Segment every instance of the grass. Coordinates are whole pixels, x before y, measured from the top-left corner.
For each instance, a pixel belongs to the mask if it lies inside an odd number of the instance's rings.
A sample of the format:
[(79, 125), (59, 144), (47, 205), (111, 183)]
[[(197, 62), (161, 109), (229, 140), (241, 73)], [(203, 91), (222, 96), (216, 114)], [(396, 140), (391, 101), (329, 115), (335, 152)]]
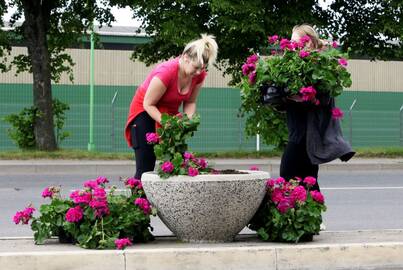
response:
[[(133, 159), (133, 154), (130, 150), (127, 152), (103, 152), (68, 149), (64, 149), (62, 150), (54, 151), (50, 152), (42, 151), (28, 150), (24, 151), (20, 150), (10, 151), (0, 151), (0, 159), (7, 160), (46, 159), (66, 159), (107, 160), (129, 160)], [(206, 153), (197, 153), (197, 155), (209, 158), (279, 158), (282, 152), (278, 150), (271, 151), (262, 151), (258, 152), (254, 151), (237, 151)], [(357, 152), (356, 157), (367, 158), (403, 158), (403, 147), (367, 147), (365, 148), (354, 148)]]

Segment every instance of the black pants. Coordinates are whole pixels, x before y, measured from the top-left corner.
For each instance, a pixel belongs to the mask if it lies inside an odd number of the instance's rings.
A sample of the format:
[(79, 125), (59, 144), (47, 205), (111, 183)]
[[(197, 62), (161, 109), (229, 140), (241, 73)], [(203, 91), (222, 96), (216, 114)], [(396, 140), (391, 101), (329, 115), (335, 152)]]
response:
[[(289, 142), (286, 147), (282, 156), (280, 168), (280, 176), (287, 180), (294, 179), (297, 177), (304, 178), (310, 176), (318, 178), (318, 174), (319, 166), (311, 163), (306, 150), (306, 144), (304, 139), (301, 143)], [(319, 190), (319, 186), (317, 182), (316, 185), (311, 188), (311, 190)]]
[(133, 147), (135, 154), (136, 166), (135, 179), (141, 179), (141, 177), (144, 172), (153, 171), (156, 163), (156, 158), (154, 152), (153, 145), (147, 143), (146, 138), (146, 133), (155, 132), (155, 121), (151, 118), (147, 112), (141, 112), (133, 121), (131, 127), (131, 138)]

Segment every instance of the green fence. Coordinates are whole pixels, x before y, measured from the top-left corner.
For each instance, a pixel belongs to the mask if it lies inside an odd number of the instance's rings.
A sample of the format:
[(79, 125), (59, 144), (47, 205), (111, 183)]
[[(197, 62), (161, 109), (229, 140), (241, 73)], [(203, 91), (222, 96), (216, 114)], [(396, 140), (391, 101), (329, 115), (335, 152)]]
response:
[[(353, 146), (398, 146), (401, 140), (400, 127), (402, 120), (399, 115), (399, 110), (403, 103), (403, 92), (380, 92), (346, 91), (337, 101), (338, 106), (346, 113), (342, 125), (346, 139), (350, 140), (351, 133)], [(201, 115), (202, 121), (198, 131), (190, 143), (191, 150), (204, 152), (238, 150), (256, 150), (256, 138), (246, 138), (244, 132), (245, 119), (237, 117), (240, 100), (239, 90), (230, 88), (203, 88), (198, 101), (198, 111)], [(102, 151), (131, 151), (127, 148), (123, 135), (123, 130), (129, 106), (136, 87), (118, 86), (95, 86), (95, 98), (94, 141), (96, 149)], [(71, 136), (61, 143), (61, 148), (87, 149), (89, 134), (89, 87), (85, 85), (53, 85), (53, 96), (70, 105), (64, 130), (71, 132)], [(0, 84), (0, 118), (8, 114), (18, 112), (24, 107), (32, 106), (32, 85), (26, 84)], [(8, 137), (6, 131), (9, 126), (8, 122), (0, 121), (0, 149), (5, 150), (17, 149)], [(352, 125), (350, 126), (349, 108), (355, 99), (356, 103), (352, 111)], [(261, 145), (261, 149), (267, 149), (268, 146)], [(112, 100), (116, 93), (116, 98), (113, 105)]]

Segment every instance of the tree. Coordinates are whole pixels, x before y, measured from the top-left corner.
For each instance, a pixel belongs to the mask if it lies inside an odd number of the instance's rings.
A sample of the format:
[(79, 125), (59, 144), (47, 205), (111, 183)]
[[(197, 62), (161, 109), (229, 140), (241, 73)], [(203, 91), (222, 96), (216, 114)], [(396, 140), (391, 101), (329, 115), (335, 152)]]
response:
[(145, 1), (133, 0), (111, 0), (111, 2), (130, 6), (134, 11), (134, 17), (142, 21), (141, 29), (154, 38), (151, 42), (134, 48), (133, 59), (138, 59), (149, 64), (178, 55), (182, 52), (185, 44), (191, 40), (199, 37), (201, 33), (207, 33), (215, 35), (219, 46), (219, 54), (218, 65), (224, 72), (233, 76), (234, 82), (239, 80), (239, 71), (242, 63), (252, 50), (258, 51), (267, 39), (267, 35), (276, 33), (284, 35), (289, 35), (293, 26), (302, 22), (306, 22), (318, 25), (325, 25), (327, 15), (314, 0), (273, 0), (269, 1), (257, 0), (246, 1), (226, 0), (208, 0), (169, 1), (149, 0)]
[[(100, 1), (90, 0), (14, 0), (6, 2), (2, 0), (0, 4), (0, 14), (2, 18), (8, 7), (15, 7), (17, 11), (11, 16), (10, 25), (15, 28), (8, 31), (0, 30), (0, 56), (2, 60), (0, 68), (3, 72), (9, 71), (11, 66), (15, 66), (18, 73), (25, 71), (33, 72), (33, 103), (39, 112), (39, 116), (35, 122), (34, 130), (37, 148), (41, 150), (55, 150), (57, 146), (54, 130), (52, 104), (52, 94), (51, 81), (59, 81), (62, 73), (67, 72), (72, 80), (72, 73), (73, 59), (63, 51), (70, 46), (76, 45), (90, 27), (94, 19), (103, 24), (108, 24), (115, 19), (110, 12), (109, 2), (105, 0)], [(17, 55), (7, 64), (6, 54), (10, 54), (11, 44), (17, 42), (21, 42), (28, 48), (28, 55)], [(22, 25), (16, 24), (18, 20), (23, 18)]]
[(378, 59), (386, 60), (395, 59), (402, 59), (403, 55), (402, 43), (403, 37), (403, 2), (399, 0), (336, 0), (330, 5), (329, 14), (330, 21), (329, 29), (336, 39), (339, 38), (343, 50), (351, 49), (353, 56), (360, 57), (368, 57), (373, 60)]

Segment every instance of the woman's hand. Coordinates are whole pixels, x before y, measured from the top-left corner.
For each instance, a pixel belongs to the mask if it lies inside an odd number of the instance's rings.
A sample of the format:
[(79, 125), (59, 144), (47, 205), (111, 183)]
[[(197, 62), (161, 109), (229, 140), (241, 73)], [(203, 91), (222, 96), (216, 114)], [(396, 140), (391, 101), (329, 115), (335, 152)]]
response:
[(296, 94), (297, 95), (288, 96), (287, 99), (288, 99), (295, 102), (302, 102), (304, 101), (300, 95)]

